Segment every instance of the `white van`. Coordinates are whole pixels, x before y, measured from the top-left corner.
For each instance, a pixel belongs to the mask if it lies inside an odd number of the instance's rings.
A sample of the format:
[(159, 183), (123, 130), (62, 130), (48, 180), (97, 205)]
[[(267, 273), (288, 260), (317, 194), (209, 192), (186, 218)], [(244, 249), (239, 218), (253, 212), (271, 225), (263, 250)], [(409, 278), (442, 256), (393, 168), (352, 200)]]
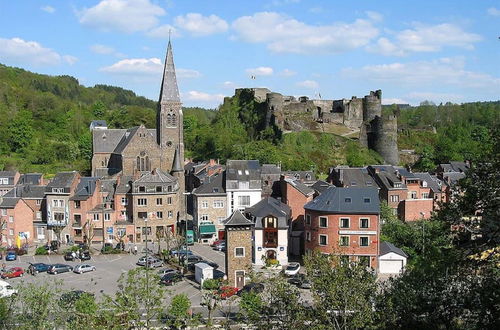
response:
[(18, 293), (18, 291), (11, 286), (8, 282), (1, 280), (0, 281), (0, 296), (1, 298), (5, 297), (9, 297), (13, 295)]

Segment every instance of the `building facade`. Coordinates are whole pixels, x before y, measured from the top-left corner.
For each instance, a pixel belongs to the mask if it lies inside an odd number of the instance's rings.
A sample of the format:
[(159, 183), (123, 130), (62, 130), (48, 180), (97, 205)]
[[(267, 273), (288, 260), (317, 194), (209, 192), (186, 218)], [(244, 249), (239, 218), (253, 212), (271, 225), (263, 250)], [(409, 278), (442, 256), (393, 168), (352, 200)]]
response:
[(261, 183), (261, 170), (259, 161), (255, 160), (228, 160), (226, 164), (226, 182), (225, 186), (227, 198), (226, 218), (232, 215), (234, 211), (238, 210), (242, 213), (246, 208), (255, 204), (261, 200), (261, 194), (262, 190)]

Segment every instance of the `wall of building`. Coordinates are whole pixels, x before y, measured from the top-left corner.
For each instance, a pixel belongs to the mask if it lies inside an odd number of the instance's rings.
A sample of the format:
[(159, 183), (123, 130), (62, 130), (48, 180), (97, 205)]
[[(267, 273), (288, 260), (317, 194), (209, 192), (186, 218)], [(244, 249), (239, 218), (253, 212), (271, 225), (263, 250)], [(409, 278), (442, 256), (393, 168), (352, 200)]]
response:
[(408, 199), (404, 200), (401, 204), (401, 210), (402, 216), (405, 221), (413, 221), (417, 220), (428, 219), (431, 217), (433, 210), (433, 201), (432, 197), (427, 199)]
[[(226, 218), (227, 206), (227, 196), (222, 194), (214, 196), (199, 196), (195, 194), (194, 197), (194, 214), (193, 216), (195, 225), (198, 226), (201, 221), (203, 215), (208, 215), (208, 221), (212, 222), (216, 227), (217, 230), (224, 230), (223, 222)], [(216, 201), (223, 201), (223, 207), (214, 207)], [(204, 201), (207, 203), (207, 207), (205, 209), (203, 206)]]
[(276, 252), (277, 259), (281, 265), (288, 265), (288, 229), (282, 229), (278, 230), (278, 247), (274, 248), (265, 248), (263, 245), (263, 229), (255, 229), (254, 234), (254, 246), (255, 256), (253, 261), (255, 265), (265, 265), (265, 259), (267, 251), (272, 250)]
[(7, 215), (1, 217), (6, 221), (6, 228), (3, 232), (3, 237), (5, 238), (3, 243), (11, 246), (15, 246), (17, 238), (21, 232), (27, 234), (27, 239), (21, 239), (21, 245), (26, 243), (30, 244), (36, 240), (36, 234), (34, 231), (33, 223), (34, 215), (33, 211), (21, 198), (17, 203), (15, 207), (11, 209), (7, 209)]
[[(252, 268), (252, 228), (243, 229), (232, 227), (230, 227), (226, 229), (226, 247), (227, 249), (225, 263), (226, 261), (226, 273), (229, 285), (236, 287), (236, 271), (244, 271), (247, 277)], [(235, 247), (243, 247), (245, 250), (245, 257), (235, 257)]]
[(313, 196), (305, 196), (296, 189), (289, 183), (283, 180), (281, 182), (282, 202), (286, 204), (291, 208), (292, 230), (296, 230), (296, 228), (303, 228), (304, 220), (304, 205), (313, 199)]
[[(233, 190), (225, 189), (229, 191), (227, 191), (227, 200), (226, 217), (228, 217), (232, 214), (234, 210), (243, 210), (247, 207), (252, 206), (259, 202), (261, 199), (261, 190)], [(250, 205), (239, 205), (239, 196), (250, 196)], [(232, 202), (234, 202), (234, 207), (232, 207)]]

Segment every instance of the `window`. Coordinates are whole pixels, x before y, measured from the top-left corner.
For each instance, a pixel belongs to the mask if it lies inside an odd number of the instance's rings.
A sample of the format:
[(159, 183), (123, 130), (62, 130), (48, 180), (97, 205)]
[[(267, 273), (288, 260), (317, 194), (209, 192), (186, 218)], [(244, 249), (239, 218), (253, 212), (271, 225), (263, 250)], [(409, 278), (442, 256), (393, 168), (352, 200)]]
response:
[(139, 186), (138, 189), (139, 192), (146, 192), (146, 190), (145, 186)]
[(205, 209), (208, 208), (208, 201), (204, 200), (203, 200), (201, 204), (201, 208)]
[(168, 211), (168, 218), (172, 218), (173, 216), (173, 211), (169, 210), (171, 211)]
[(75, 201), (75, 208), (78, 209), (81, 207), (81, 201)]
[(172, 192), (172, 187), (170, 184), (167, 188), (167, 192)]
[(238, 201), (240, 206), (250, 206), (250, 196), (238, 196)]
[(36, 219), (39, 219), (37, 220), (41, 219), (42, 215), (40, 211), (37, 211), (36, 214)]
[(319, 227), (322, 228), (327, 228), (328, 226), (328, 218), (326, 217), (319, 217)]
[(340, 246), (349, 246), (350, 237), (348, 236), (340, 236), (340, 242), (339, 240)]
[(390, 202), (399, 202), (399, 195), (390, 195)]
[(151, 227), (142, 227), (142, 234), (145, 235), (151, 235)]
[(349, 197), (348, 197), (346, 198), (345, 199), (345, 203), (351, 203), (352, 201), (353, 200)]
[(45, 237), (45, 228), (43, 227), (36, 227), (37, 237), (39, 239), (44, 239)]
[(408, 193), (410, 194), (409, 195), (410, 199), (417, 199), (417, 193), (416, 191), (412, 191)]
[(64, 188), (52, 188), (52, 192), (55, 193), (64, 193)]
[(156, 192), (162, 192), (162, 186), (156, 186)]
[(104, 216), (104, 220), (106, 221), (110, 221), (110, 213), (105, 213)]
[(117, 236), (120, 237), (124, 237), (126, 234), (126, 228), (117, 228)]
[(401, 188), (402, 186), (402, 184), (398, 182), (399, 183), (394, 183), (394, 187), (397, 188)]
[(363, 199), (364, 203), (371, 203), (371, 199), (369, 198), (365, 198)]
[(41, 205), (42, 201), (41, 199), (37, 199), (36, 201), (36, 205)]
[(157, 206), (162, 205), (162, 198), (157, 198), (156, 201), (156, 205), (159, 205)]
[(360, 246), (365, 247), (369, 246), (369, 237), (365, 236), (360, 236), (359, 239), (360, 240), (359, 243)]
[(172, 197), (168, 197), (167, 200), (167, 204), (170, 205), (172, 204)]
[(359, 256), (358, 259), (359, 264), (366, 267), (370, 267), (370, 257), (368, 256)]
[(9, 229), (9, 235), (12, 236), (14, 235), (14, 230), (13, 229)]
[(14, 222), (14, 217), (13, 216), (9, 216), (9, 222), (12, 223)]
[(121, 218), (123, 219), (127, 219), (127, 211), (126, 210), (122, 210), (121, 213)]
[(209, 218), (208, 214), (202, 214), (200, 218), (201, 221), (208, 221), (209, 219)]
[(121, 205), (125, 205), (124, 206), (128, 205), (128, 198), (126, 197), (121, 197)]
[(245, 248), (243, 247), (236, 247), (234, 251), (235, 251), (235, 257), (244, 257), (245, 255)]
[(328, 236), (326, 235), (319, 235), (319, 245), (322, 246), (326, 246), (328, 243)]
[(420, 195), (422, 195), (422, 199), (428, 199), (429, 197), (429, 193), (427, 192), (425, 192)]
[(56, 199), (52, 200), (52, 203), (53, 207), (64, 207), (64, 200), (63, 200)]
[(360, 228), (365, 228), (363, 229), (369, 228), (369, 219), (367, 218), (361, 218), (360, 221)]
[(2, 216), (6, 216), (7, 214), (7, 209), (1, 209), (1, 214)]
[(63, 221), (65, 220), (64, 213), (54, 213), (54, 220), (57, 221)]
[(156, 214), (156, 218), (158, 219), (162, 219), (163, 217), (163, 212), (161, 211), (157, 211)]
[(311, 232), (307, 231), (306, 234), (306, 239), (307, 241), (311, 241)]
[(311, 216), (310, 214), (306, 214), (306, 220), (305, 218), (306, 222), (305, 220), (306, 225), (310, 225), (311, 223)]
[(216, 208), (222, 208), (224, 207), (224, 203), (223, 200), (215, 200), (213, 203), (213, 207)]
[(422, 184), (423, 187), (427, 187), (428, 186), (427, 181), (423, 181)]
[(138, 212), (138, 218), (141, 219), (146, 219), (147, 217), (147, 212)]
[(349, 228), (350, 226), (350, 219), (348, 218), (341, 218), (340, 221), (340, 228)]
[(98, 221), (99, 219), (99, 214), (98, 213), (94, 213), (93, 215), (93, 219), (94, 221)]
[(146, 206), (147, 204), (147, 199), (143, 198), (139, 198), (138, 200), (137, 198), (137, 205), (140, 206)]
[(4, 185), (8, 185), (8, 178), (0, 178), (0, 184)]

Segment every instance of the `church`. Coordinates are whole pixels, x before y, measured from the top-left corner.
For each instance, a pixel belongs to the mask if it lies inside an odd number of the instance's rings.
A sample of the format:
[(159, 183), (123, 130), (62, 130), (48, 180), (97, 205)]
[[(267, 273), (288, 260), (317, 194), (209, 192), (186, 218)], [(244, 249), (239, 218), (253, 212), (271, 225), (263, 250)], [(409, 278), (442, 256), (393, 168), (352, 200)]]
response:
[(92, 169), (92, 177), (108, 177), (120, 174), (127, 176), (136, 176), (144, 172), (150, 172), (155, 169), (167, 172), (183, 170), (184, 158), (183, 129), (183, 114), (176, 77), (172, 47), (169, 40), (167, 51), (156, 117), (156, 128), (151, 129), (141, 126), (125, 129), (112, 129), (96, 126), (92, 127), (93, 146)]

